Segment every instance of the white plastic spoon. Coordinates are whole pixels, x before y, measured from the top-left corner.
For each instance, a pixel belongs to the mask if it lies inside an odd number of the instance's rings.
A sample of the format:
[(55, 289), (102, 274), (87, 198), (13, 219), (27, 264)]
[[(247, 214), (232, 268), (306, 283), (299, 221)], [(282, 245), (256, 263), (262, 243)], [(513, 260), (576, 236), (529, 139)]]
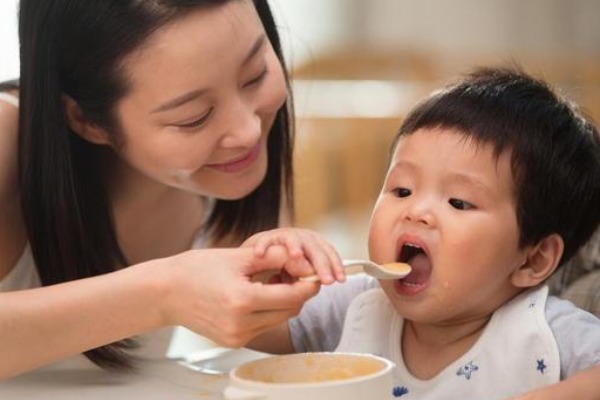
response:
[[(411, 272), (411, 268), (409, 264), (397, 262), (382, 264), (378, 264), (369, 260), (359, 259), (344, 259), (341, 264), (345, 267), (358, 266), (362, 266), (364, 272), (373, 277), (380, 279), (389, 279), (393, 280), (397, 279), (401, 279), (405, 277)], [(299, 280), (315, 282), (320, 280), (317, 275), (313, 275), (301, 278)]]

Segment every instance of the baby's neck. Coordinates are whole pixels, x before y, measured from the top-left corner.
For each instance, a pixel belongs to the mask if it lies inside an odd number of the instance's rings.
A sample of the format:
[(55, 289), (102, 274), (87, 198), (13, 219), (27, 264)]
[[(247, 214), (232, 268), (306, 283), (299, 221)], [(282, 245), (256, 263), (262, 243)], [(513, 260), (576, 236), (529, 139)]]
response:
[(405, 319), (402, 337), (402, 353), (406, 367), (411, 374), (417, 378), (426, 380), (434, 377), (449, 365), (468, 351), (477, 341), (485, 329), (491, 317), (487, 316), (479, 319), (470, 321), (455, 325), (442, 325), (422, 324), (411, 321)]

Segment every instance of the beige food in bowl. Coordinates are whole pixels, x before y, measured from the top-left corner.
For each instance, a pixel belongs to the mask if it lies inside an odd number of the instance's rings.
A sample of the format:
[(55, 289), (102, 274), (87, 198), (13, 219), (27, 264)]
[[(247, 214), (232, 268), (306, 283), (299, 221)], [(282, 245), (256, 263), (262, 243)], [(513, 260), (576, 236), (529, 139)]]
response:
[(378, 400), (393, 399), (392, 392), (393, 385), (392, 376), (393, 363), (386, 359), (372, 355), (352, 353), (303, 353), (289, 355), (275, 356), (250, 362), (239, 366), (230, 372), (229, 383), (224, 392), (225, 399), (230, 400), (349, 400)]
[(271, 383), (306, 383), (348, 379), (373, 374), (386, 367), (385, 363), (377, 359), (367, 358), (358, 355), (317, 353), (296, 354), (294, 358), (269, 358), (248, 363), (238, 369), (237, 374), (238, 378)]

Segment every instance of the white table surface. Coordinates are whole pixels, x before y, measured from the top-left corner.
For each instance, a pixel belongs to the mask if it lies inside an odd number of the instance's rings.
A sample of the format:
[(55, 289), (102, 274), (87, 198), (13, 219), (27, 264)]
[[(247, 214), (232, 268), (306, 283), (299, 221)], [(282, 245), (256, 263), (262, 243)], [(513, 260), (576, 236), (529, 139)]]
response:
[(199, 373), (170, 360), (158, 360), (154, 361), (146, 361), (134, 373), (109, 373), (91, 365), (86, 368), (77, 367), (43, 368), (0, 382), (0, 399), (5, 400), (20, 399), (68, 400), (72, 399), (101, 400), (141, 399), (148, 400), (204, 400), (223, 399), (222, 393), (227, 383), (227, 375), (208, 375)]

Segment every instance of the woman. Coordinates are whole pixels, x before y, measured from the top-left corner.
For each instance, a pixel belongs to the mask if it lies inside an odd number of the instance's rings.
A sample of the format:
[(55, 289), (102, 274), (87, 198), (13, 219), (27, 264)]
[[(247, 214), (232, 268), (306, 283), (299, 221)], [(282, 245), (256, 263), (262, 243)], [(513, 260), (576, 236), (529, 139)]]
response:
[[(19, 171), (19, 184), (12, 173), (1, 177), (0, 255), (0, 379), (83, 351), (92, 362), (104, 367), (129, 366), (129, 337), (158, 328), (181, 324), (227, 346), (238, 346), (297, 313), (303, 302), (318, 292), (318, 285), (305, 282), (269, 286), (250, 281), (252, 276), (264, 269), (279, 269), (289, 258), (281, 247), (260, 257), (250, 248), (214, 249), (239, 245), (251, 233), (277, 226), (292, 200), (292, 135), (286, 79), (278, 36), (266, 0), (152, 0), (58, 0), (54, 1), (22, 0), (20, 6), (21, 65), (18, 157), (2, 157), (1, 171)], [(0, 104), (1, 154), (16, 154), (17, 126), (6, 102)], [(298, 264), (292, 274), (311, 273)], [(214, 247), (210, 249), (186, 251), (191, 248)]]

